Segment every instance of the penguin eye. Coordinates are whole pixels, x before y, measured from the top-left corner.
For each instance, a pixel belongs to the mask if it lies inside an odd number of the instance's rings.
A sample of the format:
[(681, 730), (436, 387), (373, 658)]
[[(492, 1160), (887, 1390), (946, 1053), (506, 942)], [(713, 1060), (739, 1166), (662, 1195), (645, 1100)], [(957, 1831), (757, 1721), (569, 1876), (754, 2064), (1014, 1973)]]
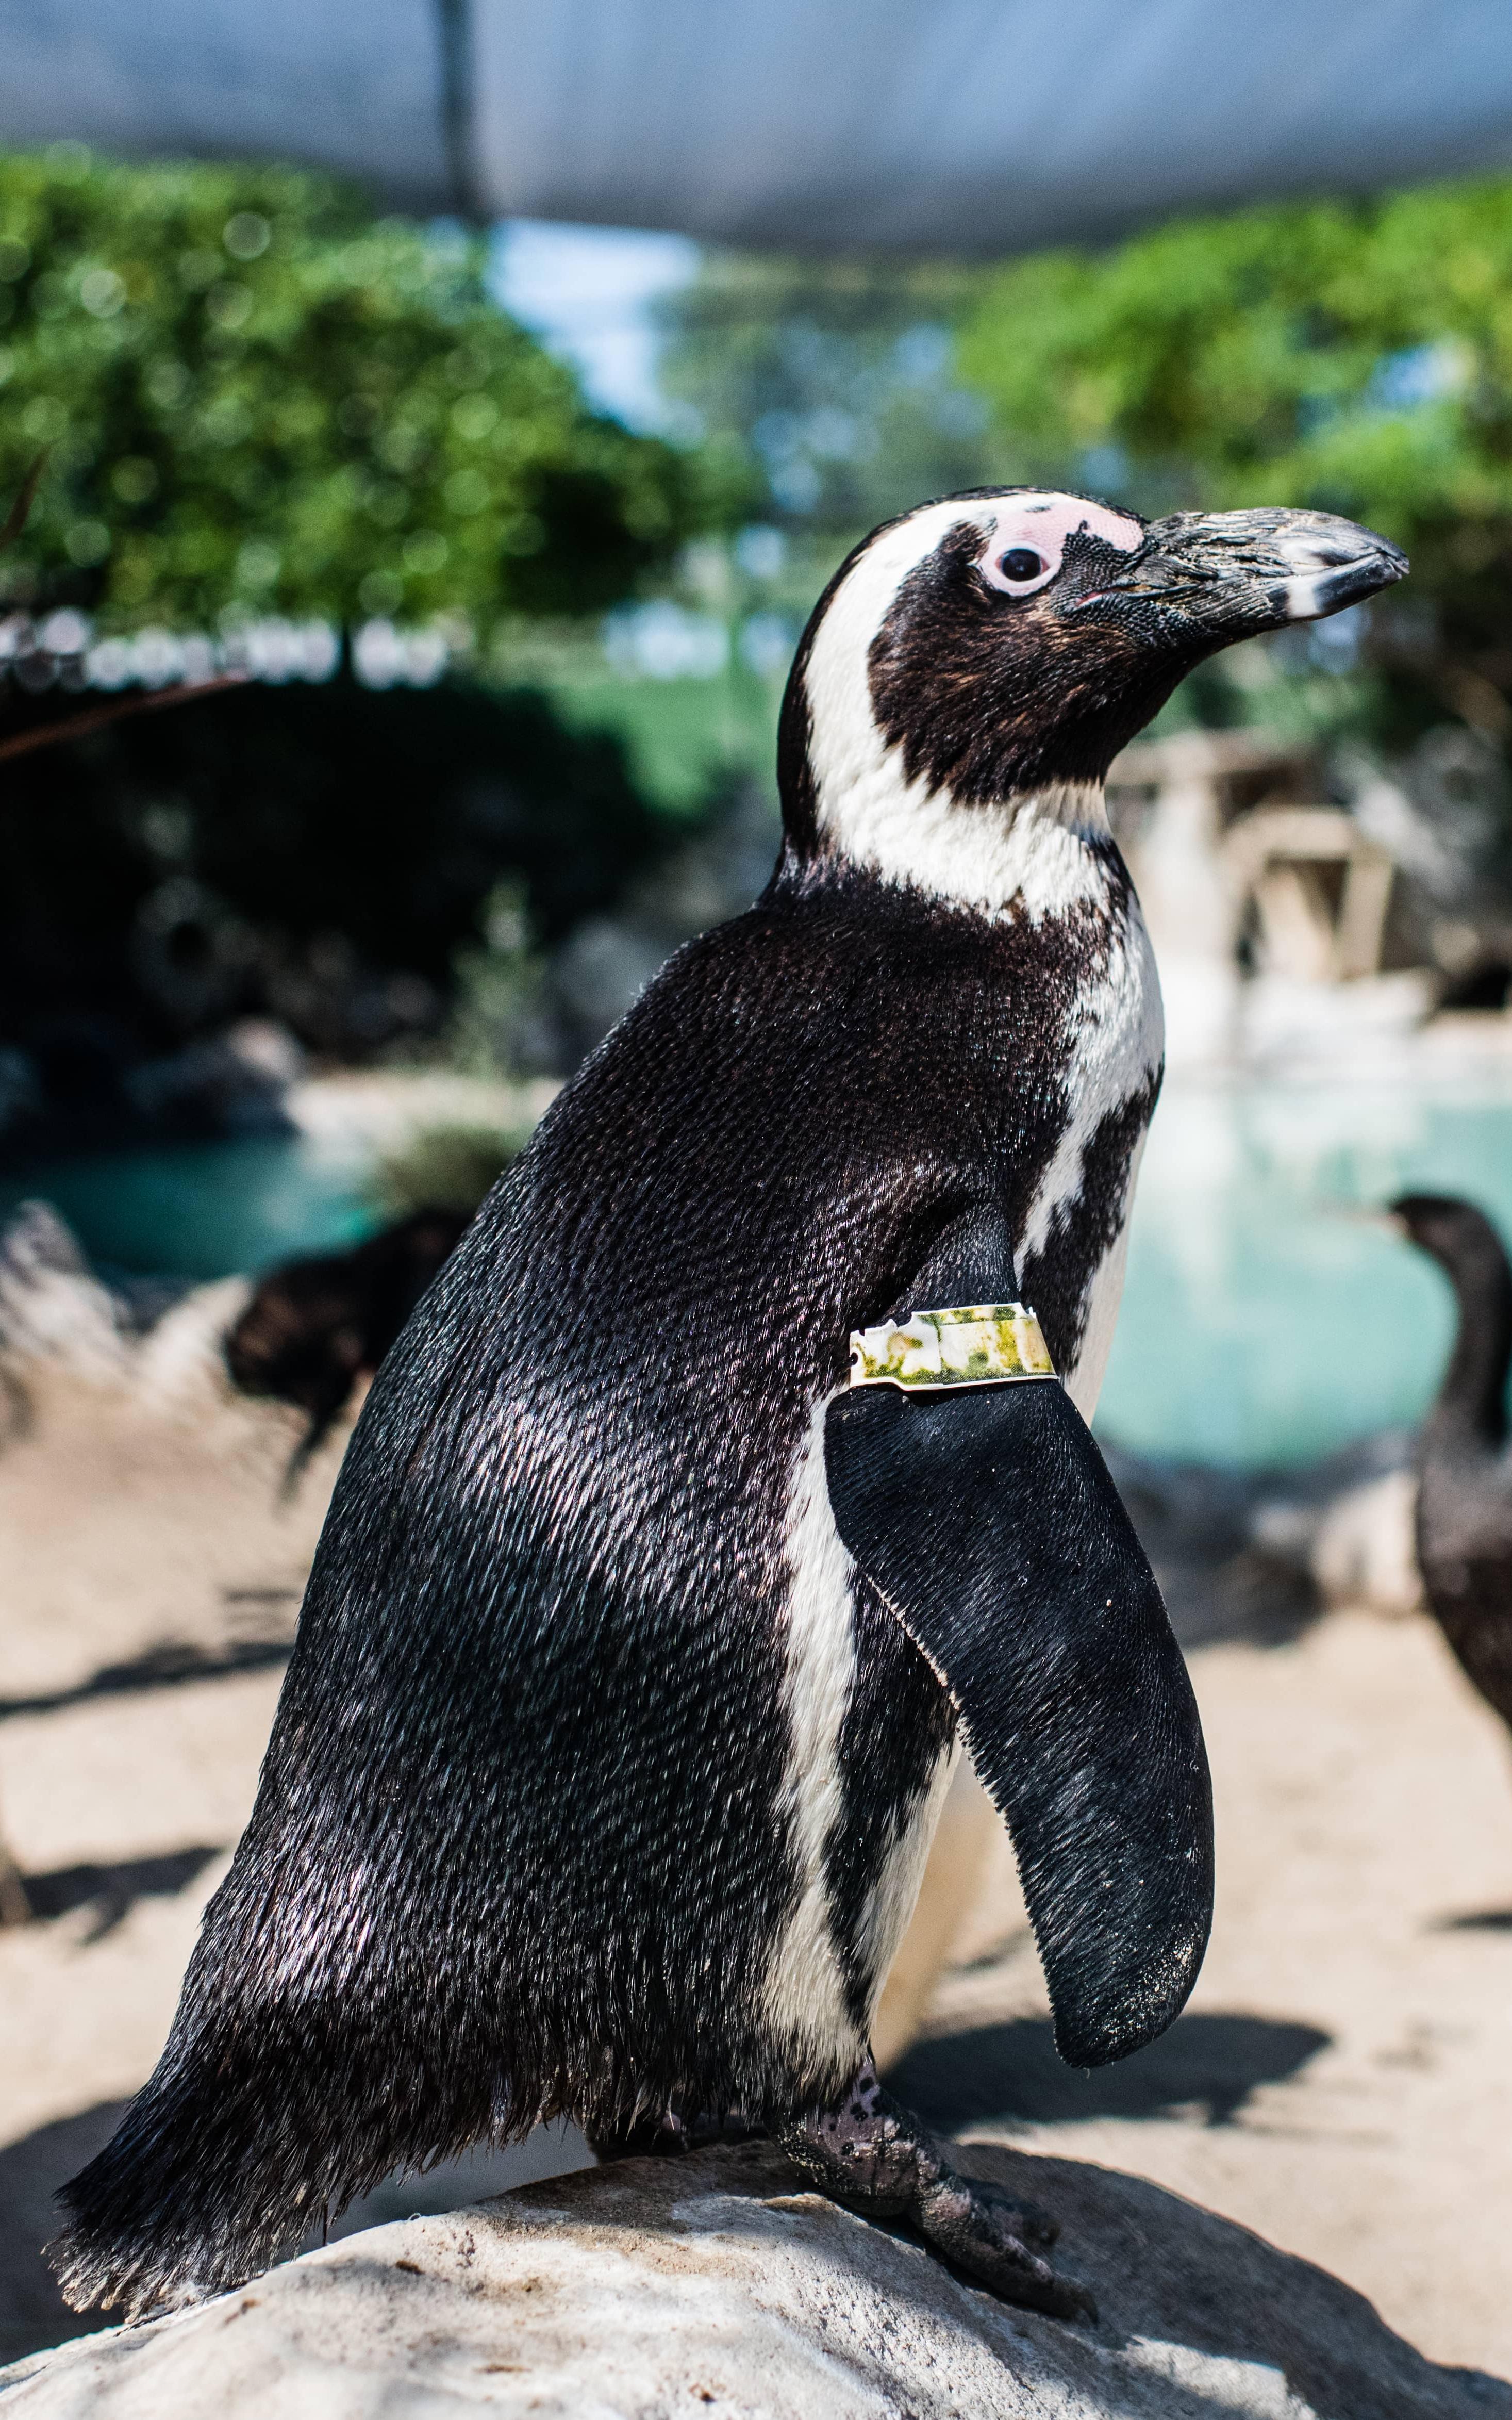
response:
[(1044, 559), (1033, 550), (1024, 547), (1016, 547), (1009, 550), (1000, 559), (999, 569), (1009, 582), (1023, 583), (1036, 580), (1048, 568)]

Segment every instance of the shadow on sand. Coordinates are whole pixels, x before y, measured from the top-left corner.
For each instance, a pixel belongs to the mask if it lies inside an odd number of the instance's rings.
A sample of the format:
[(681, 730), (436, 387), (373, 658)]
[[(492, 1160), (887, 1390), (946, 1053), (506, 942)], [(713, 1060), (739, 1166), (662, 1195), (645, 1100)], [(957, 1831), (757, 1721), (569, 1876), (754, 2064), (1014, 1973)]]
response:
[(140, 1898), (173, 1897), (185, 1888), (223, 1852), (219, 1846), (197, 1845), (171, 1853), (107, 1865), (85, 1864), (22, 1877), (34, 1918), (44, 1920), (66, 1915), (84, 1905), (93, 1907), (96, 1916), (83, 1946), (98, 1943), (121, 1923)]
[(1290, 2078), (1332, 2039), (1316, 2026), (1242, 2014), (1201, 2013), (1181, 2017), (1163, 2038), (1123, 2061), (1088, 2073), (1065, 2067), (1055, 2051), (1049, 2020), (1021, 2019), (917, 2041), (887, 2076), (888, 2086), (932, 2126), (947, 2133), (987, 2122), (1054, 2124), (1103, 2117), (1140, 2119), (1196, 2107), (1209, 2126), (1231, 2123), (1257, 2087)]

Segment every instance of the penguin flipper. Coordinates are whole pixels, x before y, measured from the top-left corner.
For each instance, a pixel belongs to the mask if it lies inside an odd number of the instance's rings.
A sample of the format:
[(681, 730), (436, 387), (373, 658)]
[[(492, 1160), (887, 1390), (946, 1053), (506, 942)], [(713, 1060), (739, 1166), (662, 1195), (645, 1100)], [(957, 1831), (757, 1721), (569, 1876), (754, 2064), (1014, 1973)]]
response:
[[(1184, 2006), (1199, 1969), (1211, 1925), (1213, 1872), (1211, 1786), (1196, 1701), (1153, 1574), (1090, 1432), (1058, 1381), (1040, 1380), (910, 1393), (876, 1385), (838, 1394), (826, 1414), (825, 1466), (839, 1535), (951, 1693), (975, 1768), (1009, 1825), (1052, 2000), (1057, 2050), (1070, 2064), (1090, 2068), (1126, 2055), (1162, 2033)], [(1002, 1276), (977, 1257), (962, 1291), (913, 1290), (916, 1303), (1006, 1300), (1011, 1293), (969, 1284), (970, 1273)]]

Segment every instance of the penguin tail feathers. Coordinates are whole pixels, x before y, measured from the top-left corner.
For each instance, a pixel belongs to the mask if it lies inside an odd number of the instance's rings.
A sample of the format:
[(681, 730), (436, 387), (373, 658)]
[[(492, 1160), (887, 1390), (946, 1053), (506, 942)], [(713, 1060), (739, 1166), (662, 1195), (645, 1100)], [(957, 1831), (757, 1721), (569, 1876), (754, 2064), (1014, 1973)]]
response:
[(359, 2028), (355, 2043), (338, 2042), (332, 2020), (263, 2007), (249, 2024), (245, 2010), (174, 2032), (156, 2072), (125, 2115), (115, 2136), (57, 2196), (67, 2223), (47, 2250), (65, 2297), (77, 2309), (102, 2303), (131, 2319), (226, 2291), (295, 2252), (304, 2238), (396, 2169), (421, 2170), (485, 2137), (500, 2140), (527, 2130), (496, 2092), (456, 2089), (405, 2052), (409, 2046)]
[(173, 2061), (172, 2045), (159, 2071), (132, 2103), (113, 2139), (57, 2195), (67, 2224), (46, 2249), (66, 2300), (78, 2310), (98, 2304), (119, 2308), (129, 2320), (158, 2307), (176, 2307), (233, 2288), (290, 2252), (325, 2211), (319, 2133), (301, 2141), (279, 2090), (258, 2089), (244, 2059)]

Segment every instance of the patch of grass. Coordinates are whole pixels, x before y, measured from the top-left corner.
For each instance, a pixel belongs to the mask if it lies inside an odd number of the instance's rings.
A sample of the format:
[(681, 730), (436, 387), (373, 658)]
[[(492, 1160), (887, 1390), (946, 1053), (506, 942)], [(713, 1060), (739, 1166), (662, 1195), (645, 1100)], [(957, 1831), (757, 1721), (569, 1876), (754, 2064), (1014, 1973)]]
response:
[(779, 689), (761, 689), (749, 677), (730, 674), (711, 679), (633, 680), (611, 675), (571, 677), (552, 686), (552, 704), (579, 732), (608, 732), (625, 747), (638, 784), (663, 814), (693, 820), (707, 801), (711, 787), (732, 772), (753, 771), (769, 783), (775, 759)]
[(387, 1218), (400, 1219), (423, 1208), (446, 1208), (468, 1214), (476, 1209), (499, 1174), (517, 1157), (527, 1138), (524, 1133), (479, 1125), (447, 1125), (421, 1129), (400, 1146), (379, 1158), (369, 1187), (370, 1198)]

